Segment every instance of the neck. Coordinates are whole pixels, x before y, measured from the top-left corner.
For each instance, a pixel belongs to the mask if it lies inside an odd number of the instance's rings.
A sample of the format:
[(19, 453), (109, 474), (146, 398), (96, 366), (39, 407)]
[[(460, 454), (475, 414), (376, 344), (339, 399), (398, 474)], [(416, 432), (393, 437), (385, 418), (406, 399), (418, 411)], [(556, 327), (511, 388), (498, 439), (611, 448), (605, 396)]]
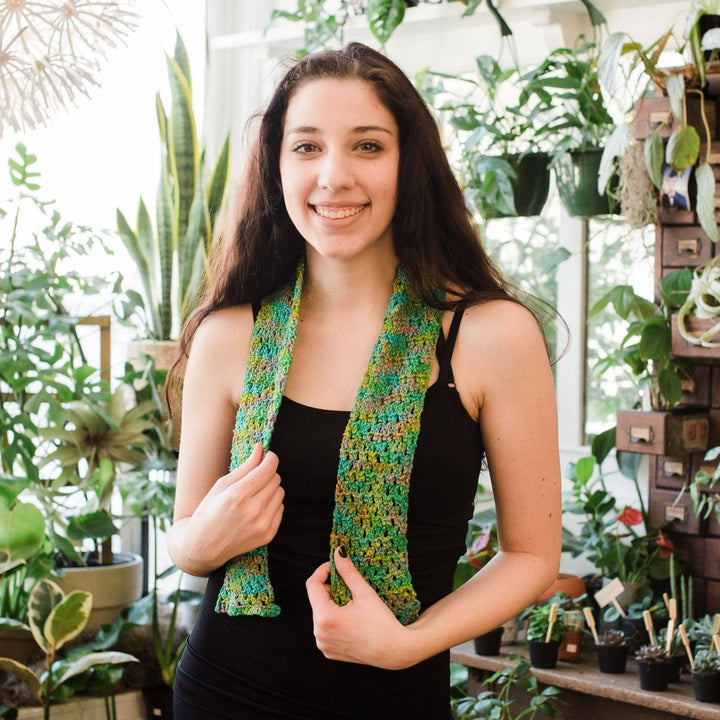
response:
[(334, 313), (380, 312), (383, 316), (392, 293), (397, 269), (397, 259), (393, 253), (381, 258), (359, 259), (348, 262), (335, 262), (309, 254), (307, 259), (303, 292), (302, 315), (322, 309), (323, 314)]

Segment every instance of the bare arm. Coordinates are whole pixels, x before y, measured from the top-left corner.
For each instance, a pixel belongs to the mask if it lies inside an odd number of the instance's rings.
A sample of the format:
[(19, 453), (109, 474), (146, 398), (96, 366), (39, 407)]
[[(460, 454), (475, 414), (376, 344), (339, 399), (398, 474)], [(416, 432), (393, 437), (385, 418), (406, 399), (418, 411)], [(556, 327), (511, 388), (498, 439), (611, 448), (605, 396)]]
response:
[[(326, 604), (321, 585), (324, 565), (307, 583), (313, 605), (318, 646), (330, 658), (371, 664), (392, 669), (406, 667), (498, 626), (534, 601), (557, 576), (561, 547), (561, 503), (555, 398), (551, 373), (541, 336), (531, 315), (521, 307), (502, 301), (471, 308), (465, 316), (453, 361), (454, 375), (464, 403), (478, 407), (497, 509), (500, 553), (468, 583), (427, 609), (414, 624), (403, 628), (386, 607), (375, 604), (374, 592), (346, 558), (334, 557), (353, 594), (353, 601), (342, 609)], [(379, 632), (366, 633), (371, 623)]]
[(229, 308), (209, 316), (199, 328), (194, 339), (184, 379), (181, 444), (178, 469), (174, 524), (168, 536), (168, 550), (175, 564), (184, 571), (194, 575), (204, 576), (233, 557), (265, 544), (275, 536), (283, 511), (283, 492), (277, 472), (278, 460), (272, 452), (263, 457), (259, 445), (240, 467), (228, 473), (231, 446), (237, 406), (236, 401), (241, 389), (252, 329), (252, 315), (249, 308)]

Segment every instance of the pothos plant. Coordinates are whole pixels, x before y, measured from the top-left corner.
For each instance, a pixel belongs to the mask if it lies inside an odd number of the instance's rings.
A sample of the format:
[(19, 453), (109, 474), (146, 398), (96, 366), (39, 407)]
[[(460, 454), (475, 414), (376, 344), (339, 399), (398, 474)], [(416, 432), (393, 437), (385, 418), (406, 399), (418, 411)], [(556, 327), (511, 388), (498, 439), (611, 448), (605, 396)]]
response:
[(612, 367), (620, 367), (629, 371), (636, 382), (640, 395), (647, 390), (652, 410), (665, 410), (679, 404), (682, 394), (682, 380), (688, 377), (689, 367), (687, 360), (672, 355), (671, 317), (673, 310), (684, 303), (690, 291), (692, 276), (691, 270), (687, 268), (663, 276), (660, 288), (660, 302), (654, 303), (637, 294), (632, 286), (624, 285), (616, 286), (602, 297), (590, 310), (590, 318), (611, 304), (619, 317), (628, 322), (626, 333), (618, 347), (597, 362), (594, 369), (600, 375)]
[[(667, 164), (677, 171), (683, 171), (695, 166), (696, 198), (695, 205), (699, 223), (714, 243), (720, 240), (714, 213), (715, 178), (709, 162), (712, 136), (705, 108), (705, 65), (702, 59), (680, 70), (660, 67), (661, 57), (672, 38), (681, 53), (686, 46), (676, 39), (671, 29), (646, 48), (625, 33), (616, 33), (610, 36), (602, 47), (598, 65), (600, 82), (611, 96), (616, 97), (620, 90), (618, 82), (622, 72), (626, 83), (633, 79), (630, 97), (632, 107), (641, 107), (643, 98), (658, 92), (667, 94), (670, 106), (670, 116), (649, 133), (643, 144), (645, 166), (650, 179), (657, 189), (661, 189), (663, 164)], [(635, 109), (627, 109), (628, 120), (617, 124), (606, 146), (601, 167), (601, 183), (609, 179), (614, 160), (622, 155), (633, 141), (629, 128), (635, 118)], [(688, 123), (688, 111), (687, 104), (689, 97), (696, 97), (699, 103), (702, 133), (706, 148), (705, 157), (700, 157), (701, 137), (696, 128)], [(665, 143), (660, 133), (673, 118), (678, 122)]]

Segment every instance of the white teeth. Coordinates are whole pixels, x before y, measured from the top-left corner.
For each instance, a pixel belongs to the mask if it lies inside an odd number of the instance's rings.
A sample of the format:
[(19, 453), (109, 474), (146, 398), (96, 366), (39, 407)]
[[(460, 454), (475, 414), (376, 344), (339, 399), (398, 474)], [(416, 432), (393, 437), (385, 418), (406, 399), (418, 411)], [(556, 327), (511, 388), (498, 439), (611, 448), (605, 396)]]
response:
[(346, 218), (358, 214), (365, 206), (350, 208), (337, 208), (335, 209), (325, 208), (321, 206), (314, 206), (314, 209), (321, 217), (333, 219), (337, 219)]

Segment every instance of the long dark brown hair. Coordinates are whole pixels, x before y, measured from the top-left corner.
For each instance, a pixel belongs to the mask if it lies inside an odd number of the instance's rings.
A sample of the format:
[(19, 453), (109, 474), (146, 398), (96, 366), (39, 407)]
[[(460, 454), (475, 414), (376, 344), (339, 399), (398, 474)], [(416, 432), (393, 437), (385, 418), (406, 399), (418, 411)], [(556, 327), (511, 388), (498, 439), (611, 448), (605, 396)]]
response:
[[(186, 324), (181, 335), (181, 358), (186, 358), (195, 331), (206, 316), (219, 308), (260, 301), (289, 282), (304, 251), (304, 241), (289, 217), (284, 202), (279, 167), (279, 161), (286, 112), (293, 94), (306, 82), (326, 78), (360, 79), (371, 84), (383, 105), (391, 112), (399, 129), (400, 155), (397, 191), (397, 205), (392, 224), (394, 249), (415, 294), (428, 304), (445, 309), (495, 298), (519, 299), (518, 293), (503, 277), (485, 251), (443, 147), (437, 122), (417, 90), (398, 66), (381, 53), (354, 41), (341, 50), (327, 50), (305, 56), (288, 70), (276, 88), (260, 120), (259, 129), (248, 155), (244, 176), (237, 190), (235, 215), (231, 225), (214, 246), (203, 299)], [(445, 299), (445, 291), (451, 291), (450, 299)]]

